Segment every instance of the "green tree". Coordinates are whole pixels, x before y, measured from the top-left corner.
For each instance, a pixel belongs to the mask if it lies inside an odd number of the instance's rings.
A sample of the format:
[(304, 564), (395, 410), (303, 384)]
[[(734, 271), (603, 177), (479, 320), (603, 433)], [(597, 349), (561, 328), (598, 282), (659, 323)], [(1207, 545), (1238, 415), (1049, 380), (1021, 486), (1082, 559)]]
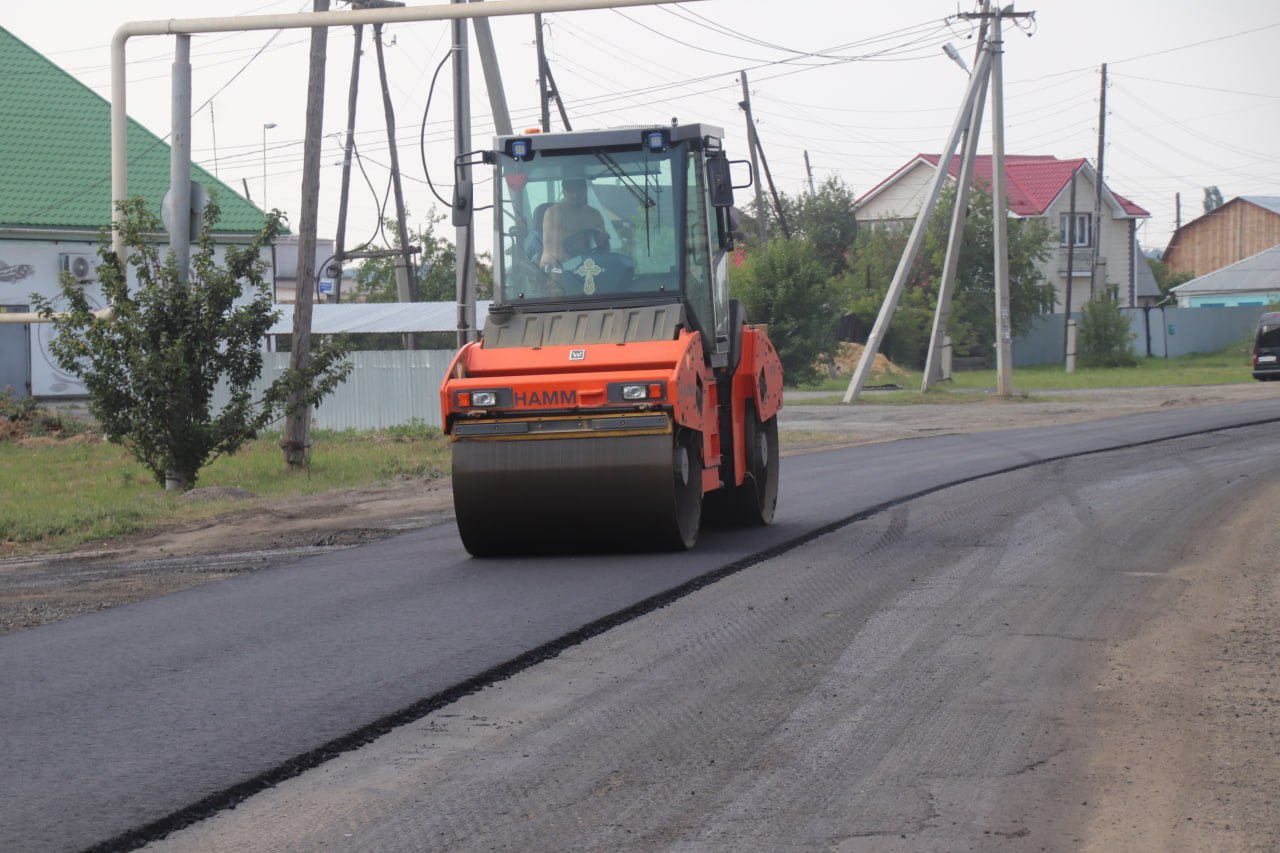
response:
[(816, 362), (820, 354), (831, 351), (834, 344), (833, 297), (831, 282), (813, 244), (803, 239), (773, 241), (749, 253), (740, 269), (733, 269), (730, 282), (732, 294), (742, 301), (751, 323), (768, 323), (770, 339), (777, 349), (788, 384), (802, 384), (817, 378)]
[(1128, 320), (1121, 311), (1118, 299), (1118, 287), (1110, 285), (1103, 297), (1086, 302), (1083, 307), (1081, 323), (1078, 333), (1077, 347), (1081, 365), (1087, 367), (1121, 367), (1136, 366), (1138, 361), (1130, 345), (1134, 337)]
[[(993, 206), (989, 191), (976, 186), (971, 193), (947, 329), (958, 355), (989, 353), (995, 338), (994, 295)], [(942, 194), (889, 329), (886, 356), (905, 364), (922, 364), (925, 358), (945, 258), (955, 194), (951, 187)], [(865, 330), (872, 328), (909, 236), (911, 223), (883, 223), (859, 229), (848, 272), (839, 283), (849, 309)], [(1047, 222), (1037, 217), (1007, 221), (1010, 292), (1010, 326), (1015, 337), (1029, 332), (1034, 318), (1054, 309), (1054, 290), (1041, 275), (1038, 265), (1049, 257), (1055, 235)]]
[(1173, 288), (1194, 278), (1194, 274), (1189, 272), (1177, 273), (1172, 273), (1166, 263), (1159, 259), (1148, 257), (1146, 259), (1162, 295), (1166, 299), (1174, 298), (1171, 292)]
[[(427, 221), (416, 233), (411, 226), (409, 232), (410, 245), (421, 249), (414, 255), (417, 301), (451, 301), (456, 299), (456, 247), (434, 232), (435, 226), (445, 219), (433, 209)], [(391, 303), (399, 301), (396, 278), (396, 257), (368, 258), (359, 267), (355, 276), (355, 289), (359, 298), (366, 302)], [(484, 299), (491, 298), (493, 281), (491, 266), (482, 260), (477, 269), (478, 298)], [(389, 236), (389, 247), (372, 244), (366, 247), (372, 250), (387, 249), (398, 250), (401, 246), (396, 220), (388, 219), (383, 222), (383, 233)]]
[(1225, 204), (1220, 189), (1216, 186), (1204, 187), (1204, 196), (1203, 205), (1204, 213), (1208, 214)]
[(830, 176), (814, 192), (792, 197), (783, 195), (783, 205), (795, 236), (807, 239), (812, 243), (819, 258), (825, 265), (829, 275), (840, 276), (848, 268), (848, 253), (854, 244), (857, 228), (854, 212), (855, 194), (838, 176)]
[[(68, 308), (56, 313), (49, 299), (32, 296), (38, 311), (55, 325), (55, 337), (49, 346), (59, 365), (87, 385), (90, 409), (110, 441), (122, 445), (151, 472), (159, 485), (171, 482), (183, 490), (192, 488), (202, 467), (220, 454), (231, 454), (282, 414), (289, 389), (306, 387), (305, 403), (312, 406), (344, 379), (349, 369), (340, 346), (319, 346), (305, 375), (292, 370), (272, 384), (262, 400), (252, 400), (251, 389), (263, 367), (262, 343), (277, 315), (263, 277), (267, 266), (261, 254), (281, 229), (277, 213), (269, 214), (263, 228), (246, 248), (226, 247), (224, 267), (216, 264), (213, 232), (221, 213), (214, 195), (204, 210), (197, 252), (192, 256), (192, 280), (183, 283), (172, 250), (162, 262), (154, 236), (163, 228), (139, 197), (118, 204), (123, 218), (112, 227), (121, 234), (137, 283), (131, 290), (126, 270), (110, 247), (110, 233), (103, 232), (97, 271), (107, 305), (107, 316), (97, 317), (77, 280), (64, 274), (60, 292)], [(229, 389), (229, 401), (214, 413), (213, 393), (220, 381)]]

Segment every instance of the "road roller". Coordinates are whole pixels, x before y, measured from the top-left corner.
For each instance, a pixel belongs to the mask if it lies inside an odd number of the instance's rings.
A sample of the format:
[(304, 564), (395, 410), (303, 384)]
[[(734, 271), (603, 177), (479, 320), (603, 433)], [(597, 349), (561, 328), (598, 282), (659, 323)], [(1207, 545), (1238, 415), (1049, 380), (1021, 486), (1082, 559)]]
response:
[(680, 550), (694, 547), (705, 518), (718, 524), (746, 526), (771, 523), (777, 502), (779, 461), (777, 416), (782, 404), (783, 368), (764, 327), (750, 325), (740, 302), (728, 296), (728, 266), (733, 250), (733, 166), (749, 170), (749, 164), (728, 161), (718, 127), (673, 122), (669, 125), (499, 136), (479, 158), (494, 169), (494, 297), (479, 339), (460, 348), (441, 387), (443, 426), (452, 446), (452, 485), (457, 523), (464, 547), (474, 556), (591, 551)]

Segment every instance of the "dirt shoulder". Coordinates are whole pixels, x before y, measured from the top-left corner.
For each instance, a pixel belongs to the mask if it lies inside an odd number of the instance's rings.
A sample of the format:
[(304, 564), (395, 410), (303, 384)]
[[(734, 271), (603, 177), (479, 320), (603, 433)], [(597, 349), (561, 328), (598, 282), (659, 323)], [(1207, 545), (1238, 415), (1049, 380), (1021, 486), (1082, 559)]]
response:
[[(386, 486), (269, 502), (245, 495), (244, 508), (217, 518), (93, 544), (70, 553), (51, 557), (0, 560), (0, 634), (160, 595), (296, 559), (309, 553), (346, 547), (451, 520), (452, 498), (448, 480), (409, 480)], [(1069, 423), (1165, 409), (1280, 397), (1280, 382), (1241, 385), (1174, 387), (1063, 392), (1004, 400), (981, 394), (965, 403), (901, 405), (814, 405), (809, 400), (838, 398), (838, 394), (790, 394), (781, 419), (784, 456), (828, 448), (935, 435)], [(226, 498), (225, 490), (196, 490), (183, 499)], [(873, 403), (875, 391), (863, 396)]]

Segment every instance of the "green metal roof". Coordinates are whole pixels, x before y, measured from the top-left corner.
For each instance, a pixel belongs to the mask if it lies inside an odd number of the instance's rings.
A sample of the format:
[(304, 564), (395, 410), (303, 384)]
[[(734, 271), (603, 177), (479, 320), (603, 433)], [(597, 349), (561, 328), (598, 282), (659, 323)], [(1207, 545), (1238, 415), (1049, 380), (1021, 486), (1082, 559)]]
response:
[[(85, 229), (96, 231), (110, 222), (111, 196), (110, 159), (110, 103), (0, 26), (0, 162), (0, 227)], [(153, 133), (131, 119), (128, 123), (128, 189), (130, 196), (142, 195), (149, 209), (158, 214), (162, 198), (169, 185), (170, 147)], [(216, 233), (258, 233), (265, 217), (258, 208), (194, 163), (191, 179), (217, 192), (222, 214)]]

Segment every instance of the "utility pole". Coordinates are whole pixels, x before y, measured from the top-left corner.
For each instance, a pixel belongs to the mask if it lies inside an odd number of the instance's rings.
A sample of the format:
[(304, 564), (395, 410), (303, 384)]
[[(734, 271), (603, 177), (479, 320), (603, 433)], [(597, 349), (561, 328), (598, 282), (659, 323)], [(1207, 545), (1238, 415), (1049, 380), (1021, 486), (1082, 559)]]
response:
[[(315, 252), (318, 214), (327, 37), (329, 31), (321, 26), (311, 29), (309, 72), (304, 145), (304, 162), (299, 231), (299, 243), (290, 370), (305, 371), (310, 367), (313, 290), (315, 278)], [(286, 401), (284, 433), (282, 441), (285, 462), (290, 470), (296, 470), (309, 464), (311, 408), (306, 402), (304, 389), (290, 391)], [(313, 0), (315, 13), (329, 10), (329, 0)]]
[[(410, 244), (398, 157), (394, 109), (390, 94), (385, 62), (381, 23), (374, 23), (374, 39), (388, 141), (391, 177), (396, 209), (397, 231), (399, 246), (399, 257), (396, 263), (397, 301), (404, 303), (417, 301), (416, 275), (412, 256), (413, 248)], [(406, 337), (407, 349), (416, 349), (415, 336), (411, 332)]]
[(1010, 309), (1007, 228), (1007, 207), (1004, 142), (1002, 11), (997, 6), (993, 27), (991, 72), (993, 138), (992, 191), (994, 230), (994, 279), (996, 324), (997, 394), (1001, 397), (1009, 397), (1013, 393), (1012, 380), (1012, 341)]
[(740, 76), (743, 98), (739, 105), (745, 112), (755, 195), (757, 219), (757, 229), (759, 240), (762, 245), (768, 241), (768, 235), (762, 185), (759, 179), (760, 172), (757, 153), (758, 147), (754, 122), (752, 117), (748, 78), (745, 70), (740, 72)]
[[(952, 220), (931, 336), (921, 388), (922, 393), (929, 390), (931, 384), (950, 377), (944, 374), (943, 365), (950, 343), (947, 333), (951, 300), (958, 271), (960, 252), (966, 220), (989, 77), (979, 82), (979, 88), (967, 127), (962, 136), (962, 155), (957, 177), (956, 191), (952, 213)], [(984, 16), (980, 24), (974, 62), (976, 69), (983, 54), (987, 49), (988, 20)], [(953, 48), (946, 54), (967, 71), (958, 53)], [(991, 0), (984, 0), (981, 12), (988, 12)]]
[(540, 101), (541, 128), (543, 132), (550, 132), (550, 116), (549, 112), (550, 94), (548, 87), (547, 70), (541, 13), (534, 13), (534, 18), (536, 39), (535, 40), (538, 66)]
[(814, 182), (813, 173), (809, 157), (809, 153), (806, 148), (804, 152), (804, 159), (806, 172), (808, 180), (809, 190), (811, 195), (816, 195), (816, 191)]
[(1065, 290), (1064, 325), (1063, 353), (1064, 365), (1069, 350), (1067, 336), (1071, 321), (1071, 311), (1073, 292), (1074, 260), (1074, 252), (1077, 239), (1077, 177), (1079, 169), (1072, 171), (1069, 195), (1069, 222), (1067, 232), (1067, 278)]
[[(1099, 126), (1094, 213), (1092, 227), (1092, 258), (1090, 284), (1090, 299), (1096, 298), (1098, 286), (1098, 269), (1102, 234), (1101, 219), (1103, 201), (1106, 112), (1107, 66), (1104, 62), (1101, 67)], [(1103, 284), (1105, 288), (1105, 278)]]
[(975, 107), (978, 92), (990, 69), (991, 52), (983, 52), (966, 89), (965, 96), (941, 155), (935, 175), (918, 215), (881, 308), (843, 398), (843, 402), (848, 404), (858, 397), (888, 328), (889, 323), (904, 289), (916, 257), (923, 243), (928, 226), (947, 176), (949, 164), (957, 149), (962, 131), (968, 126), (972, 111)]
[(565, 107), (557, 87), (548, 61), (546, 57), (543, 33), (542, 17), (541, 13), (535, 13), (534, 18), (536, 31), (535, 39), (539, 79), (541, 125), (543, 132), (550, 132), (550, 100), (554, 98), (565, 130), (573, 130)]
[(343, 145), (344, 149), (336, 239), (336, 249), (332, 264), (338, 270), (334, 278), (334, 303), (341, 303), (342, 269), (347, 256), (345, 243), (346, 229), (346, 217), (348, 208), (351, 170), (354, 153), (354, 133), (358, 99), (359, 69), (362, 50), (363, 25), (357, 25), (353, 27), (354, 42), (353, 55), (348, 97), (348, 122)]
[[(476, 43), (491, 109), (496, 135), (509, 135), (513, 133), (513, 128), (503, 86), (493, 38), (488, 18), (480, 17), (473, 20)], [(471, 0), (471, 2), (483, 2), (483, 0)]]
[(1175, 193), (1175, 230), (1181, 228), (1182, 221), (1181, 218), (1181, 195), (1179, 191), (1178, 193)]
[[(455, 167), (454, 209), (456, 273), (456, 285), (458, 308), (456, 343), (460, 347), (477, 338), (476, 321), (476, 270), (472, 259), (474, 254), (472, 241), (473, 213), (470, 203), (472, 196), (470, 167), (463, 165)], [(471, 150), (471, 117), (469, 91), (468, 28), (464, 17), (452, 22), (453, 44), (453, 85), (455, 125), (455, 156), (459, 156)], [(452, 0), (453, 4), (465, 3), (467, 0)], [(465, 203), (465, 210), (461, 210), (460, 201)]]
[(354, 131), (357, 112), (360, 62), (362, 50), (363, 25), (355, 25), (353, 29), (354, 45), (348, 97), (347, 126), (344, 142), (344, 157), (343, 161), (336, 238), (336, 250), (333, 263), (338, 269), (334, 286), (335, 302), (341, 303), (342, 267), (346, 258), (345, 236), (346, 232), (346, 217), (349, 201), (350, 176), (354, 151)]
[(761, 164), (769, 187), (770, 195), (773, 201), (779, 224), (786, 239), (791, 239), (791, 233), (781, 201), (771, 176), (771, 172), (766, 159), (763, 147), (760, 143), (758, 131), (754, 131), (754, 121), (753, 124), (753, 133)]
[(171, 73), (171, 131), (170, 186), (168, 194), (168, 232), (170, 247), (175, 256), (179, 282), (186, 283), (189, 277), (190, 251), (192, 233), (191, 160), (191, 91), (190, 35), (178, 35), (175, 41), (175, 55)]

